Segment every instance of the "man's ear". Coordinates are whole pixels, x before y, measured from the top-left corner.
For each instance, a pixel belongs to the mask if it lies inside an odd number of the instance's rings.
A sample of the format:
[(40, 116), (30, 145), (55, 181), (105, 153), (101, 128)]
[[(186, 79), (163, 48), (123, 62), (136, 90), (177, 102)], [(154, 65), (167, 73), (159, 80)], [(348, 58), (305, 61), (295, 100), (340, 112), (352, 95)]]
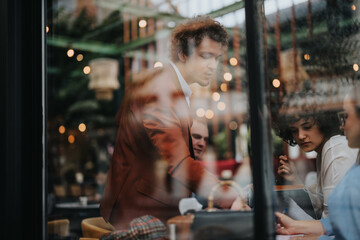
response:
[(184, 53), (180, 52), (179, 51), (178, 56), (179, 60), (183, 63), (185, 63), (187, 59), (187, 57)]

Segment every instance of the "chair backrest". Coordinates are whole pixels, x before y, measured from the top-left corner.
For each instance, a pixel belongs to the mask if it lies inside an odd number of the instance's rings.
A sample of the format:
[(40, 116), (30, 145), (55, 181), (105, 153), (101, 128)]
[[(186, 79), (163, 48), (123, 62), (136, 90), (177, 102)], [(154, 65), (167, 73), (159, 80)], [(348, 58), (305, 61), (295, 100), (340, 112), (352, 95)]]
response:
[(70, 221), (67, 219), (60, 219), (56, 220), (48, 221), (47, 225), (48, 233), (49, 234), (55, 234), (62, 237), (65, 236), (67, 236), (69, 232), (69, 227)]
[(82, 195), (82, 190), (81, 185), (77, 184), (70, 184), (69, 189), (70, 187), (70, 192), (71, 196), (76, 197), (78, 197)]
[(54, 188), (54, 192), (56, 197), (66, 197), (66, 190), (65, 186), (61, 185), (54, 185), (53, 188)]
[(83, 237), (92, 238), (99, 238), (102, 234), (114, 231), (116, 229), (109, 223), (105, 222), (105, 220), (101, 217), (93, 217), (91, 218), (86, 218), (82, 220), (81, 225), (81, 226)]

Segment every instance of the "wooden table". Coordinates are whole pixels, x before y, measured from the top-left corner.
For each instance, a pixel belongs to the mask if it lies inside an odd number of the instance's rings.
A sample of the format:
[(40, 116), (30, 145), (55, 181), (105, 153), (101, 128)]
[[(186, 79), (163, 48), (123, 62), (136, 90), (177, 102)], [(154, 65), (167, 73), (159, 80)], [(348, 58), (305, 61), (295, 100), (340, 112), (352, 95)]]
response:
[(194, 215), (192, 214), (187, 214), (189, 215), (184, 215), (176, 216), (172, 218), (170, 218), (167, 222), (168, 230), (170, 224), (175, 224), (176, 227), (175, 228), (176, 240), (186, 239), (190, 239), (191, 238), (191, 234), (190, 227), (193, 221), (194, 217)]

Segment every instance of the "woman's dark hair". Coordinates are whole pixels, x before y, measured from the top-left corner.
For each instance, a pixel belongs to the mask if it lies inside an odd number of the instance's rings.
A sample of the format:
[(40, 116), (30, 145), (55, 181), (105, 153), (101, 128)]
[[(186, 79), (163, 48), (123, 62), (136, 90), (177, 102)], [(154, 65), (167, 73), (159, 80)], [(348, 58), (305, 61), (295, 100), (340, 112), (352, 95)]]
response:
[(277, 135), (290, 145), (294, 146), (297, 144), (290, 129), (290, 124), (294, 123), (302, 119), (309, 120), (307, 119), (312, 119), (326, 139), (338, 134), (342, 133), (339, 127), (339, 122), (337, 114), (341, 108), (335, 108), (330, 104), (326, 104), (326, 95), (312, 92), (312, 91), (295, 93), (284, 98), (284, 102), (279, 111), (278, 120), (275, 125), (275, 129), (277, 130)]
[(170, 49), (171, 56), (171, 60), (175, 62), (179, 61), (178, 53), (182, 53), (189, 57), (193, 48), (199, 46), (204, 38), (207, 37), (221, 44), (225, 49), (228, 44), (228, 35), (226, 29), (218, 22), (207, 16), (197, 16), (197, 17), (190, 19), (183, 23), (179, 25), (173, 30), (171, 38), (171, 51)]

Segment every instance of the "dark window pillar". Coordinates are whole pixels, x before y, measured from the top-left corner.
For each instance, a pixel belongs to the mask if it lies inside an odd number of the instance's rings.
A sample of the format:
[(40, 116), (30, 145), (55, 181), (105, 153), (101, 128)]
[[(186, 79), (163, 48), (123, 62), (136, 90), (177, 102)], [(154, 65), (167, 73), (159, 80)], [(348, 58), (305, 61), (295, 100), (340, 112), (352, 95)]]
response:
[(247, 50), (248, 68), (249, 90), (250, 116), (251, 122), (251, 155), (254, 189), (255, 213), (254, 223), (255, 239), (275, 239), (274, 205), (274, 178), (273, 174), (271, 140), (270, 114), (268, 90), (266, 74), (265, 51), (264, 40), (263, 9), (263, 0), (245, 0), (246, 26)]
[(1, 36), (0, 40), (1, 56), (0, 86), (1, 108), (1, 162), (1, 195), (3, 211), (1, 212), (3, 225), (3, 232), (6, 237), (2, 235), (2, 239), (44, 239), (45, 213), (44, 175), (43, 152), (44, 107), (42, 103), (43, 95), (42, 90), (44, 71), (45, 67), (43, 63), (44, 58), (43, 19), (43, 2), (39, 0), (1, 0), (0, 5), (0, 26)]

